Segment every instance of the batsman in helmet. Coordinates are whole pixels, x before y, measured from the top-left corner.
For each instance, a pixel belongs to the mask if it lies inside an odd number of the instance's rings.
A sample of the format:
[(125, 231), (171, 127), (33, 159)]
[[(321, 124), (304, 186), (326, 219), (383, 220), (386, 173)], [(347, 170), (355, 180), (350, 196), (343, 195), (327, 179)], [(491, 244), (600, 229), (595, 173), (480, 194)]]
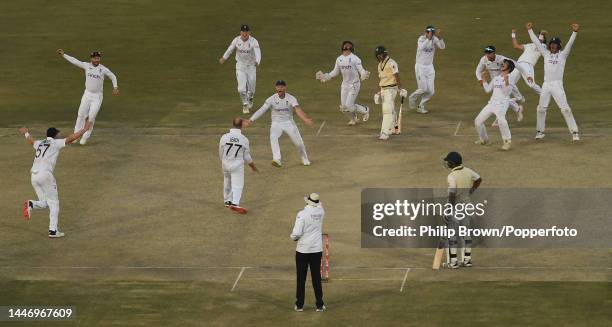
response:
[(398, 94), (404, 99), (407, 95), (407, 91), (401, 88), (401, 82), (399, 74), (398, 63), (389, 57), (388, 52), (385, 47), (381, 45), (375, 48), (375, 55), (378, 61), (378, 74), (380, 81), (379, 83), (380, 91), (375, 95), (374, 100), (376, 104), (382, 103), (382, 111), (383, 117), (379, 140), (388, 140), (391, 134), (399, 134), (399, 131), (395, 128), (396, 122), (395, 100)]

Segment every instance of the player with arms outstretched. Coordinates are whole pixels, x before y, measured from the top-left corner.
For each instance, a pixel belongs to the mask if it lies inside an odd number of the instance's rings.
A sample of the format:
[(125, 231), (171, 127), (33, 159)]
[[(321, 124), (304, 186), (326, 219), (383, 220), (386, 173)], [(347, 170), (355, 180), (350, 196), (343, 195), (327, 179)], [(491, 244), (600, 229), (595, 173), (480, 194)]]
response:
[(418, 38), (416, 55), (415, 72), (418, 87), (409, 97), (409, 105), (411, 109), (415, 108), (418, 97), (421, 96), (421, 101), (416, 111), (425, 115), (428, 111), (425, 107), (425, 103), (429, 101), (433, 96), (435, 92), (435, 70), (433, 64), (436, 48), (441, 49), (445, 49), (445, 43), (442, 37), (442, 30), (431, 26), (427, 26), (425, 32)]

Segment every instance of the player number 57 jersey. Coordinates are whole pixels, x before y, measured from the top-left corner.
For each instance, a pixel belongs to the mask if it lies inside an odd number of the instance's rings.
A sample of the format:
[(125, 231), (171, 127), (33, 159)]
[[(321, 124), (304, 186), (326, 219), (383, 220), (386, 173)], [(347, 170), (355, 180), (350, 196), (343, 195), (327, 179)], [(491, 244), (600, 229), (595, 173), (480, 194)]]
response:
[(57, 160), (60, 150), (65, 147), (65, 139), (54, 139), (50, 137), (44, 140), (39, 140), (34, 142), (33, 146), (35, 150), (35, 156), (31, 172), (36, 173), (45, 171), (53, 173)]

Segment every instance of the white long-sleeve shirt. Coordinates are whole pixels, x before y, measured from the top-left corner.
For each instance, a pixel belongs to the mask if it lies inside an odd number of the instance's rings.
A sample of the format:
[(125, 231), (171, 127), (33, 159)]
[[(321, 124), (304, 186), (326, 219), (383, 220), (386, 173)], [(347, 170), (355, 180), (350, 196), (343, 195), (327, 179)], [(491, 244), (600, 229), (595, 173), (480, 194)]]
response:
[(63, 57), (69, 62), (85, 71), (85, 87), (86, 91), (93, 93), (103, 93), (104, 78), (107, 77), (110, 79), (114, 88), (118, 88), (117, 78), (115, 74), (111, 72), (108, 68), (101, 64), (95, 66), (89, 62), (82, 62), (75, 58), (64, 53)]
[(488, 103), (497, 102), (504, 102), (510, 100), (510, 95), (516, 86), (509, 82), (507, 86), (504, 80), (503, 75), (498, 75), (491, 80), (491, 82), (486, 82), (482, 85), (486, 93), (493, 93)]
[(249, 164), (253, 162), (253, 160), (250, 154), (250, 146), (248, 138), (242, 134), (241, 130), (233, 127), (229, 132), (225, 134), (220, 138), (219, 147), (219, 157), (224, 168), (229, 168), (246, 163)]
[(443, 40), (435, 36), (430, 40), (425, 35), (421, 35), (418, 39), (417, 44), (416, 63), (422, 65), (429, 65), (433, 64), (436, 47), (440, 49), (445, 49), (445, 44)]
[(480, 60), (475, 73), (478, 80), (483, 80), (482, 73), (485, 69), (487, 70), (491, 79), (499, 75), (501, 75), (501, 71), (503, 66), (503, 60), (507, 59), (515, 63), (515, 69), (517, 69), (523, 74), (527, 73), (523, 69), (520, 65), (517, 65), (516, 61), (512, 59), (496, 53), (496, 58), (492, 61), (489, 60), (485, 54)]
[(528, 30), (528, 32), (533, 43), (536, 44), (538, 50), (544, 58), (544, 82), (563, 81), (564, 70), (567, 58), (570, 52), (577, 35), (577, 33), (573, 32), (569, 40), (563, 49), (563, 50), (553, 54), (541, 43), (539, 41), (532, 29)]
[(30, 172), (35, 173), (46, 171), (47, 172), (53, 173), (55, 168), (58, 157), (60, 150), (66, 146), (65, 139), (56, 139), (48, 137), (44, 140), (38, 140), (34, 142), (33, 146), (35, 150), (35, 158)]
[(250, 120), (254, 121), (258, 119), (266, 112), (272, 107), (271, 119), (272, 123), (277, 122), (293, 121), (293, 116), (294, 108), (299, 106), (297, 99), (293, 96), (286, 92), (283, 98), (279, 98), (278, 92), (268, 98), (262, 106), (251, 116)]
[(330, 78), (336, 77), (339, 73), (342, 75), (344, 85), (345, 84), (351, 84), (360, 83), (360, 76), (364, 76), (366, 72), (359, 57), (352, 53), (348, 55), (340, 55), (336, 60), (335, 64), (334, 69), (330, 72), (328, 74)]
[(533, 66), (535, 66), (541, 56), (541, 53), (537, 50), (537, 46), (533, 43), (522, 44), (523, 48), (523, 52), (517, 61), (520, 62), (524, 62), (528, 63)]
[(297, 241), (296, 251), (302, 253), (313, 253), (322, 252), (322, 226), (325, 213), (321, 204), (317, 206), (308, 205), (301, 211), (297, 214), (293, 230), (290, 236), (292, 240)]
[(236, 53), (235, 57), (237, 64), (246, 65), (259, 65), (261, 61), (261, 52), (260, 47), (258, 42), (255, 38), (251, 36), (244, 42), (241, 37), (238, 36), (233, 39), (231, 43), (223, 55), (223, 59), (227, 60), (235, 49)]

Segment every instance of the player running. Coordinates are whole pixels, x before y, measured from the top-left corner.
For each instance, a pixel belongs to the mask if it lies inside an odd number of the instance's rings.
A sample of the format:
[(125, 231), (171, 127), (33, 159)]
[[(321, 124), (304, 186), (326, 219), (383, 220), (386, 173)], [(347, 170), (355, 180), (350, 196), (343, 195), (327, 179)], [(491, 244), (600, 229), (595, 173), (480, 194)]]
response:
[(228, 59), (234, 50), (236, 51), (235, 59), (236, 61), (236, 67), (237, 89), (242, 103), (243, 113), (248, 114), (253, 105), (253, 99), (255, 94), (256, 84), (256, 67), (261, 63), (261, 52), (259, 44), (255, 38), (251, 36), (251, 28), (247, 25), (242, 25), (240, 29), (240, 35), (234, 38), (222, 57), (218, 60), (221, 65)]
[(60, 150), (81, 137), (93, 126), (93, 122), (85, 121), (84, 126), (78, 131), (63, 139), (59, 138), (60, 131), (52, 127), (47, 130), (46, 139), (42, 140), (35, 140), (30, 134), (27, 128), (20, 128), (19, 132), (25, 136), (26, 140), (35, 150), (35, 156), (31, 172), (31, 183), (38, 197), (38, 201), (34, 200), (25, 200), (23, 207), (23, 215), (26, 220), (31, 219), (32, 210), (49, 208), (50, 213), (49, 216), (50, 220), (48, 234), (50, 238), (58, 238), (66, 235), (58, 230), (59, 200), (56, 182), (55, 178), (53, 174)]
[(361, 81), (365, 80), (369, 78), (370, 73), (363, 68), (361, 59), (354, 54), (354, 44), (350, 41), (343, 41), (341, 49), (341, 54), (336, 60), (334, 68), (330, 73), (324, 73), (320, 70), (315, 74), (316, 79), (324, 83), (341, 74), (343, 79), (341, 87), (341, 98), (340, 111), (348, 115), (349, 119), (348, 125), (351, 126), (355, 125), (358, 119), (358, 114), (362, 115), (362, 119), (365, 123), (369, 118), (369, 109), (367, 106), (355, 103), (357, 97), (359, 93)]
[(246, 123), (249, 126), (263, 115), (267, 110), (272, 109), (271, 115), (270, 140), (273, 156), (272, 165), (279, 168), (282, 167), (280, 144), (278, 140), (283, 133), (287, 133), (291, 140), (298, 149), (302, 162), (303, 166), (310, 166), (310, 162), (308, 158), (305, 146), (297, 126), (293, 119), (293, 112), (295, 112), (302, 121), (308, 125), (313, 125), (312, 120), (307, 116), (298, 103), (297, 99), (286, 91), (286, 82), (283, 80), (279, 80), (275, 83), (276, 93), (268, 98), (265, 102), (251, 117)]
[(401, 88), (401, 83), (398, 65), (394, 60), (389, 57), (388, 52), (385, 47), (381, 45), (375, 48), (375, 54), (378, 61), (378, 75), (380, 79), (379, 85), (380, 91), (374, 95), (374, 102), (379, 105), (382, 99), (382, 110), (383, 116), (379, 140), (388, 140), (391, 134), (399, 134), (399, 130), (395, 128), (397, 118), (395, 108), (395, 99), (398, 94), (403, 98), (407, 96), (407, 91)]
[(78, 111), (78, 115), (74, 130), (75, 133), (83, 128), (87, 119), (93, 125), (82, 137), (80, 141), (80, 145), (85, 145), (87, 141), (91, 136), (96, 117), (101, 107), (103, 96), (103, 90), (104, 78), (107, 77), (111, 80), (113, 87), (112, 95), (117, 96), (119, 92), (116, 75), (109, 70), (108, 68), (101, 64), (101, 53), (97, 51), (90, 52), (90, 62), (82, 62), (77, 59), (66, 54), (63, 49), (58, 49), (56, 52), (69, 62), (85, 71), (85, 89)]
[(539, 41), (532, 29), (533, 23), (527, 23), (526, 25), (530, 38), (544, 58), (544, 81), (537, 111), (536, 140), (544, 138), (546, 114), (549, 103), (552, 96), (559, 107), (574, 141), (580, 141), (578, 128), (570, 107), (567, 100), (563, 85), (563, 78), (566, 61), (579, 30), (579, 24), (571, 24), (572, 34), (565, 48), (562, 50), (561, 41), (558, 37), (552, 38), (548, 44), (548, 49), (543, 45)]
[(227, 133), (222, 136), (219, 143), (219, 157), (221, 161), (224, 177), (224, 205), (233, 211), (242, 214), (246, 214), (247, 210), (239, 205), (244, 185), (244, 163), (246, 162), (254, 172), (259, 172), (250, 154), (250, 146), (248, 138), (242, 134), (243, 119), (237, 117), (233, 119), (233, 128)]
[[(447, 178), (448, 188), (448, 202), (454, 206), (457, 203), (466, 203), (470, 202), (470, 195), (476, 191), (482, 182), (480, 175), (470, 168), (463, 166), (461, 155), (457, 152), (451, 152), (443, 159), (447, 168), (451, 170)], [(464, 247), (461, 248), (462, 256), (462, 261), (460, 264), (457, 257), (457, 244), (459, 240), (456, 235), (448, 239), (449, 243), (447, 248), (447, 264), (449, 268), (456, 269), (461, 266), (468, 267), (472, 267), (471, 256), (471, 250), (472, 240), (470, 236), (463, 237)], [(466, 215), (463, 219), (456, 217), (445, 217), (445, 221), (449, 229), (457, 230), (459, 226), (470, 227), (470, 217)]]
[(431, 26), (427, 26), (425, 32), (418, 38), (417, 45), (415, 72), (418, 88), (408, 97), (410, 109), (415, 109), (417, 98), (421, 95), (421, 100), (416, 112), (424, 114), (429, 112), (425, 107), (425, 103), (431, 99), (435, 92), (434, 82), (435, 80), (435, 70), (433, 64), (436, 47), (440, 49), (445, 49), (445, 43), (442, 37), (442, 30)]
[(492, 115), (496, 116), (503, 141), (502, 150), (509, 150), (511, 146), (511, 133), (505, 115), (509, 105), (510, 99), (510, 95), (513, 89), (513, 85), (509, 82), (509, 75), (515, 68), (513, 60), (504, 59), (501, 69), (501, 73), (492, 79), (490, 83), (485, 81), (482, 86), (487, 93), (493, 93), (487, 105), (482, 110), (475, 119), (475, 126), (480, 138), (475, 143), (481, 145), (485, 145), (489, 143), (485, 123), (488, 118)]

